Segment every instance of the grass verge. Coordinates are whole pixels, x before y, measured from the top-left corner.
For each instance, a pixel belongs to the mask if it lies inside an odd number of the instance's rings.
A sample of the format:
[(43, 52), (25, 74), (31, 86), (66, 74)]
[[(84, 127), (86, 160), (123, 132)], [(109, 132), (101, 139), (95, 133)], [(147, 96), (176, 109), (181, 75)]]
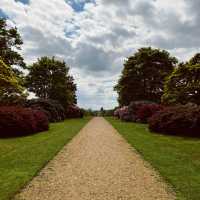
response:
[(65, 144), (71, 140), (73, 136), (77, 134), (79, 131), (90, 119), (89, 117), (81, 119), (73, 119), (67, 120), (63, 122), (51, 124), (49, 131), (40, 133), (34, 135), (18, 138), (0, 139), (0, 200), (6, 200), (10, 198), (38, 173), (39, 170), (44, 167), (46, 163), (54, 157)]
[(135, 123), (122, 122), (119, 120), (110, 117), (105, 118), (110, 122), (117, 131), (141, 154), (143, 158), (151, 164), (161, 175), (167, 182), (171, 184), (177, 194), (177, 199), (200, 200), (200, 139), (191, 139), (180, 137), (176, 137), (150, 133), (148, 129), (147, 125)]

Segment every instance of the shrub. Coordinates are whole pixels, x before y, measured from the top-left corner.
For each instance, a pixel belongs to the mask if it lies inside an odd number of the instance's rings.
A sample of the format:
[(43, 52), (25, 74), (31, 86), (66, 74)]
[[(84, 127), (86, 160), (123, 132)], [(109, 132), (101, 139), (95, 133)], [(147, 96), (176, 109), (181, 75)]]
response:
[(137, 118), (137, 113), (140, 108), (141, 107), (145, 105), (152, 104), (152, 102), (148, 101), (133, 101), (135, 102), (131, 102), (129, 106), (124, 106), (115, 110), (114, 115), (115, 116), (122, 120), (127, 121), (131, 121), (135, 122), (139, 121), (138, 116)]
[(12, 106), (3, 106), (5, 107), (0, 107), (0, 137), (6, 137), (21, 136), (30, 134), (42, 131), (48, 130), (48, 120), (45, 114), (40, 111), (34, 110), (27, 108)]
[(36, 120), (36, 130), (37, 132), (41, 132), (45, 130), (48, 130), (49, 128), (49, 123), (48, 118), (45, 113), (39, 110), (32, 110), (33, 112), (33, 114)]
[(149, 118), (150, 118), (159, 111), (163, 109), (163, 106), (153, 103), (155, 104), (142, 104), (137, 110), (136, 115), (137, 121), (144, 123), (147, 123)]
[(119, 118), (119, 114), (120, 108), (117, 108), (114, 112), (113, 114), (115, 118), (116, 117)]
[(129, 107), (128, 106), (124, 106), (120, 108), (119, 108), (114, 111), (114, 116), (124, 121), (132, 121), (131, 112), (130, 114)]
[(124, 121), (132, 121), (132, 119), (129, 111), (129, 107), (127, 106), (125, 106), (121, 108), (119, 112), (119, 118)]
[(62, 105), (58, 102), (54, 100), (40, 99), (31, 99), (26, 102), (26, 106), (34, 109), (43, 111), (47, 116), (49, 121), (52, 122), (56, 122), (61, 121), (65, 119), (65, 111)]
[(66, 118), (79, 118), (83, 117), (83, 110), (78, 107), (75, 105), (71, 105), (67, 107), (65, 112)]
[(200, 136), (200, 107), (194, 104), (188, 104), (186, 105), (182, 105), (171, 107), (165, 108), (154, 115), (149, 119), (149, 128), (150, 130), (155, 132), (169, 134), (173, 135), (194, 136)]

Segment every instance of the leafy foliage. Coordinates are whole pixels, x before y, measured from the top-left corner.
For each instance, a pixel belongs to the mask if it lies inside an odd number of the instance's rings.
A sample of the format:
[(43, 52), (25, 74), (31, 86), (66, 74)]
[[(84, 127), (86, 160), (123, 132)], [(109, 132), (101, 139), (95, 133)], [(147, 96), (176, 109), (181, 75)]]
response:
[(52, 122), (56, 122), (61, 121), (65, 119), (65, 111), (63, 107), (58, 101), (47, 99), (31, 99), (33, 100), (29, 100), (26, 102), (26, 106), (35, 109), (43, 111), (47, 116), (49, 121)]
[(149, 119), (155, 114), (163, 109), (163, 106), (153, 103), (155, 104), (144, 104), (140, 105), (140, 106), (137, 111), (136, 114), (137, 121), (144, 123), (147, 123), (148, 122), (148, 118)]
[(189, 64), (192, 65), (200, 64), (200, 53), (195, 54), (189, 61)]
[(176, 57), (171, 57), (169, 53), (165, 50), (153, 49), (150, 47), (148, 48), (142, 48), (137, 51), (134, 55), (128, 58), (124, 64), (124, 68), (122, 72), (121, 78), (119, 79), (118, 83), (115, 87), (115, 89), (118, 93), (119, 96), (118, 101), (121, 106), (125, 105), (129, 105), (133, 101), (144, 100), (148, 100), (156, 102), (160, 102), (160, 99), (163, 93), (163, 86), (164, 78), (172, 72), (177, 61)]
[[(15, 51), (15, 49), (20, 50), (23, 43), (21, 38), (18, 32), (16, 27), (14, 28), (9, 28), (7, 24), (5, 19), (1, 18), (0, 19), (0, 57), (4, 62), (5, 64), (9, 66), (16, 65), (23, 67), (21, 68), (26, 68), (26, 66), (21, 55), (17, 52), (19, 51)], [(15, 71), (19, 72), (18, 70)]]
[(82, 109), (81, 109), (75, 105), (71, 105), (67, 107), (65, 112), (66, 116), (66, 118), (82, 118), (84, 113)]
[[(164, 94), (162, 97), (162, 101), (167, 104), (175, 104), (179, 103), (184, 104), (191, 102), (193, 103), (200, 104), (200, 64), (191, 65), (189, 64), (182, 64), (177, 68), (173, 71), (173, 72), (166, 80), (164, 90)], [(193, 61), (197, 59), (195, 59), (190, 63), (196, 63)]]
[(22, 100), (25, 96), (24, 92), (23, 94), (24, 88), (20, 85), (19, 81), (19, 78), (17, 77), (16, 76), (11, 67), (7, 65), (0, 59), (0, 103), (3, 104), (7, 104), (14, 103), (18, 102), (22, 97)]
[(131, 115), (129, 111), (128, 106), (123, 106), (123, 107), (116, 109), (114, 113), (114, 116), (122, 120), (127, 121), (132, 121)]
[(192, 136), (196, 136), (200, 137), (200, 107), (194, 104), (189, 104), (185, 105), (182, 105), (171, 107), (166, 108), (157, 113), (150, 118), (149, 123), (149, 128), (150, 130), (155, 132), (173, 135)]
[(3, 106), (5, 107), (0, 107), (0, 137), (9, 137), (22, 136), (35, 133), (42, 131), (48, 130), (49, 126), (48, 125), (48, 121), (47, 117), (43, 112), (36, 110), (34, 110), (27, 108), (12, 106)]
[(155, 105), (152, 102), (148, 101), (133, 101), (135, 102), (131, 102), (129, 106), (124, 106), (115, 110), (114, 115), (115, 116), (124, 121), (128, 121), (137, 122), (143, 120), (143, 118), (142, 119), (138, 118), (141, 117), (146, 117), (146, 115), (143, 116), (142, 114), (145, 114), (143, 113), (142, 112), (141, 116), (137, 115), (140, 113), (138, 113), (140, 109), (141, 108), (147, 105), (147, 106), (150, 105)]
[(30, 71), (26, 79), (26, 84), (30, 92), (34, 92), (38, 97), (46, 99), (51, 99), (59, 101), (64, 107), (76, 103), (76, 84), (75, 86), (73, 77), (68, 74), (69, 73), (69, 69), (64, 62), (59, 61), (54, 58), (42, 57), (41, 59), (37, 59), (39, 60), (31, 66), (29, 68)]

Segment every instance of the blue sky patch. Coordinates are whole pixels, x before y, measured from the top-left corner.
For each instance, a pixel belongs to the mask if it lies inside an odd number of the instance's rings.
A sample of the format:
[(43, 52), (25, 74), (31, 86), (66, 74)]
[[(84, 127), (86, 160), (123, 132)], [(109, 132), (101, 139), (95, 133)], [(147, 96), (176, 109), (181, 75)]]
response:
[(78, 33), (76, 32), (80, 30), (80, 27), (76, 26), (75, 26), (73, 30), (69, 30), (65, 29), (64, 32), (65, 32), (65, 36), (68, 38), (72, 38), (76, 36)]
[(8, 16), (4, 13), (6, 12), (2, 12), (4, 11), (0, 8), (0, 18), (8, 18)]
[(29, 4), (30, 0), (15, 0), (16, 2), (20, 2), (24, 4)]
[(84, 7), (86, 3), (91, 3), (89, 2), (93, 3), (96, 2), (94, 0), (90, 0), (80, 1), (80, 2), (76, 0), (69, 0), (67, 1), (73, 9), (77, 12), (82, 12), (84, 9)]

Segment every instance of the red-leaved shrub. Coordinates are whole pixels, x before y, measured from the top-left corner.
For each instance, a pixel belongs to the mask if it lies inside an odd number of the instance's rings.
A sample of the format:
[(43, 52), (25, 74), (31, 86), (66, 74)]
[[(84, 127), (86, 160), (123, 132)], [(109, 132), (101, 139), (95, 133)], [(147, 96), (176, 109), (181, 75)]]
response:
[(80, 108), (75, 105), (71, 105), (67, 107), (65, 113), (66, 118), (82, 118), (83, 116), (83, 112)]
[(65, 119), (65, 111), (62, 105), (58, 102), (54, 100), (48, 99), (44, 99), (40, 98), (38, 99), (32, 99), (27, 101), (25, 105), (27, 107), (31, 107), (33, 109), (40, 110), (46, 114), (50, 122), (57, 122), (61, 121)]
[(114, 111), (114, 116), (124, 121), (131, 121), (131, 119), (129, 111), (128, 106), (124, 106), (120, 108), (119, 108)]
[(45, 114), (40, 111), (29, 109), (31, 108), (27, 108), (12, 106), (2, 106), (4, 107), (0, 107), (0, 137), (11, 137), (27, 135), (41, 131), (49, 130), (48, 129), (48, 120)]
[(37, 132), (41, 132), (49, 129), (49, 123), (48, 118), (45, 113), (39, 110), (33, 110), (33, 114), (35, 118), (36, 124), (36, 130)]
[(187, 105), (182, 105), (171, 107), (165, 108), (162, 110), (158, 112), (149, 119), (149, 128), (151, 131), (161, 133), (173, 135), (187, 136), (191, 137), (192, 136), (196, 136), (200, 137), (200, 106), (198, 106), (193, 104), (189, 104)]
[[(133, 101), (135, 102), (131, 102), (129, 106), (124, 106), (115, 110), (114, 115), (115, 116), (124, 121), (141, 122), (146, 122), (146, 118), (147, 118), (152, 115), (150, 114), (155, 112), (154, 111), (158, 109), (159, 106), (157, 104), (147, 101)], [(138, 111), (142, 108), (146, 109), (144, 110), (140, 112)], [(147, 108), (149, 109), (147, 111), (146, 107)]]
[(113, 116), (114, 114), (114, 118), (115, 117), (119, 118), (119, 112), (120, 108), (117, 108), (114, 112)]
[(139, 106), (136, 112), (136, 115), (137, 121), (144, 123), (147, 123), (149, 118), (150, 118), (159, 111), (163, 109), (163, 106), (162, 106), (158, 104), (152, 103), (154, 104), (143, 104)]

